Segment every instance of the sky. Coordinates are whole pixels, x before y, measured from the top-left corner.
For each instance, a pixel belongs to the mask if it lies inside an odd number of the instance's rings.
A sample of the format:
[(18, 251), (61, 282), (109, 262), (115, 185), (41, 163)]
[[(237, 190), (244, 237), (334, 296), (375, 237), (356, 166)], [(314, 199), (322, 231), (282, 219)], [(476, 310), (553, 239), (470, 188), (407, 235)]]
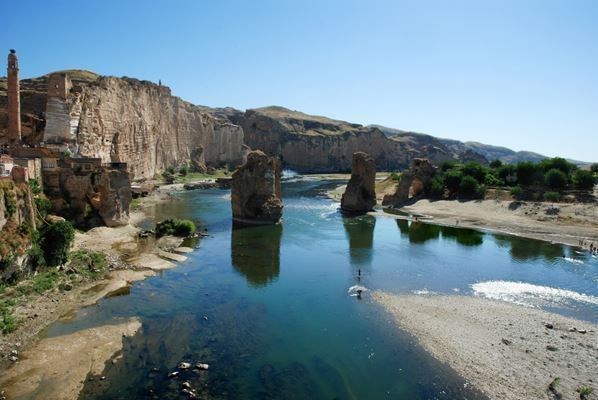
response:
[(598, 1), (592, 0), (411, 1), (295, 0), (174, 0), (28, 1), (0, 0), (0, 53), (16, 48), (22, 78), (38, 76), (61, 69), (88, 69), (103, 75), (128, 76), (162, 83), (171, 87), (173, 93), (192, 103), (216, 107), (228, 106), (243, 109), (274, 105), (362, 124), (376, 124), (465, 141), (475, 141), (586, 161), (598, 161)]

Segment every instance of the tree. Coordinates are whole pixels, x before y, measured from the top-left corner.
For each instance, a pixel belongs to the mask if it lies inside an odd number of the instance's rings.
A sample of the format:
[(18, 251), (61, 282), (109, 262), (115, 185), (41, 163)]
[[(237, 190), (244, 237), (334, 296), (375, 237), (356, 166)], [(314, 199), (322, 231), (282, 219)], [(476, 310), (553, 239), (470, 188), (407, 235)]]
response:
[(552, 189), (558, 190), (562, 190), (567, 184), (568, 180), (567, 176), (564, 172), (557, 168), (553, 168), (548, 171), (545, 175), (545, 184)]
[(592, 172), (586, 170), (578, 169), (573, 173), (572, 177), (572, 181), (574, 186), (579, 189), (586, 190), (591, 190), (595, 184), (595, 180), (594, 176)]
[(444, 181), (446, 186), (452, 194), (459, 192), (459, 187), (463, 176), (461, 171), (457, 169), (453, 169), (449, 171), (444, 175)]
[(567, 175), (576, 168), (575, 165), (560, 157), (551, 158), (545, 159), (540, 162), (540, 165), (545, 172), (546, 172), (552, 169), (557, 169), (561, 171)]
[(466, 175), (474, 177), (478, 183), (483, 183), (486, 173), (486, 168), (480, 164), (472, 161), (465, 164), (463, 168), (463, 175)]
[(467, 175), (462, 178), (459, 187), (459, 194), (464, 197), (469, 198), (476, 197), (479, 193), (479, 185), (477, 180), (473, 176)]
[(496, 159), (489, 164), (489, 167), (493, 169), (497, 169), (503, 166), (502, 160)]
[(594, 173), (598, 173), (598, 163), (593, 163), (590, 168), (590, 170)]
[(69, 250), (75, 235), (75, 232), (72, 224), (67, 221), (60, 221), (55, 223), (44, 226), (40, 231), (40, 247), (44, 254), (45, 261), (48, 266), (55, 266), (64, 264), (68, 259)]
[(531, 185), (538, 180), (537, 168), (536, 164), (528, 161), (520, 162), (516, 165), (516, 170), (517, 180), (518, 184), (523, 185)]

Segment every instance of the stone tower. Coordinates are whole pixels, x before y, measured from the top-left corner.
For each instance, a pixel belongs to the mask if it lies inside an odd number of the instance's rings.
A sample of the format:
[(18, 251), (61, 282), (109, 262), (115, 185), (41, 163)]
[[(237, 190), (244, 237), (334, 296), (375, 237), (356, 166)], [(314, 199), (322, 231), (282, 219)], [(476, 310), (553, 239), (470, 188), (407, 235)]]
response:
[(8, 66), (7, 70), (8, 82), (8, 126), (7, 137), (10, 144), (17, 145), (21, 143), (21, 123), (20, 100), (20, 91), (18, 71), (18, 60), (15, 49), (11, 49), (8, 58)]

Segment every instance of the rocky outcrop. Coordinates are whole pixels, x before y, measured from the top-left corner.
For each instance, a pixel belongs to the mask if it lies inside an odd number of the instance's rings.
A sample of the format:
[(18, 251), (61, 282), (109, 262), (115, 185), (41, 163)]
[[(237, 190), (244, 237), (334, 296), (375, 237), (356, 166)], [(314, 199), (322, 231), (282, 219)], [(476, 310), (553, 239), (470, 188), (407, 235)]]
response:
[(36, 222), (35, 218), (36, 210), (31, 191), (28, 184), (24, 182), (19, 183), (15, 182), (9, 178), (0, 178), (0, 282), (20, 274), (27, 265), (27, 251), (31, 244), (30, 231), (36, 229)]
[(103, 167), (100, 171), (89, 174), (79, 174), (70, 169), (63, 169), (58, 175), (60, 186), (50, 197), (55, 210), (73, 219), (75, 223), (81, 226), (90, 227), (101, 225), (112, 227), (126, 225), (129, 218), (129, 208), (132, 197), (129, 174), (125, 171)]
[(233, 221), (239, 224), (273, 224), (278, 223), (282, 215), (281, 184), (281, 169), (279, 160), (273, 157), (269, 157), (261, 151), (253, 151), (248, 154), (246, 163), (236, 169), (232, 175), (231, 198)]
[(411, 167), (402, 173), (396, 190), (394, 194), (384, 196), (382, 205), (389, 206), (399, 206), (403, 203), (411, 198), (425, 196), (429, 189), (430, 183), (436, 172), (436, 168), (431, 164), (429, 160), (416, 158), (412, 160)]
[(369, 154), (361, 152), (357, 152), (353, 154), (352, 165), (352, 170), (351, 177), (345, 191), (342, 196), (341, 203), (341, 209), (347, 213), (364, 213), (373, 209), (376, 204), (375, 181), (376, 170), (374, 160)]
[[(31, 128), (23, 129), (24, 140), (31, 144), (40, 144), (47, 132), (50, 142), (63, 142), (83, 156), (101, 158), (103, 162), (124, 162), (128, 164), (133, 179), (150, 178), (169, 167), (191, 162), (201, 170), (204, 165), (218, 167), (227, 165), (233, 167), (242, 163), (245, 152), (242, 128), (221, 117), (215, 116), (198, 107), (171, 95), (170, 89), (165, 86), (129, 78), (102, 77), (87, 71), (72, 70), (33, 79), (21, 81), (23, 119), (27, 120)], [(6, 108), (5, 83), (0, 80), (0, 138), (5, 132)], [(54, 82), (64, 82), (56, 77), (66, 76), (66, 81), (58, 94)], [(50, 78), (54, 85), (48, 89)]]

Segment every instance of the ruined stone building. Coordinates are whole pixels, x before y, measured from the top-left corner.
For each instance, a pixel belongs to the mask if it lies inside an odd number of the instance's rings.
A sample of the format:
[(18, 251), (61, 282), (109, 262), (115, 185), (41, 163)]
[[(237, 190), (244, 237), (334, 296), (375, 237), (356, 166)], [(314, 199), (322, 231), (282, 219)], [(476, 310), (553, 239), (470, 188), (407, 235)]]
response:
[(7, 79), (8, 114), (8, 124), (7, 137), (9, 145), (20, 145), (21, 141), (21, 117), (19, 72), (18, 61), (15, 49), (11, 49), (8, 56)]

